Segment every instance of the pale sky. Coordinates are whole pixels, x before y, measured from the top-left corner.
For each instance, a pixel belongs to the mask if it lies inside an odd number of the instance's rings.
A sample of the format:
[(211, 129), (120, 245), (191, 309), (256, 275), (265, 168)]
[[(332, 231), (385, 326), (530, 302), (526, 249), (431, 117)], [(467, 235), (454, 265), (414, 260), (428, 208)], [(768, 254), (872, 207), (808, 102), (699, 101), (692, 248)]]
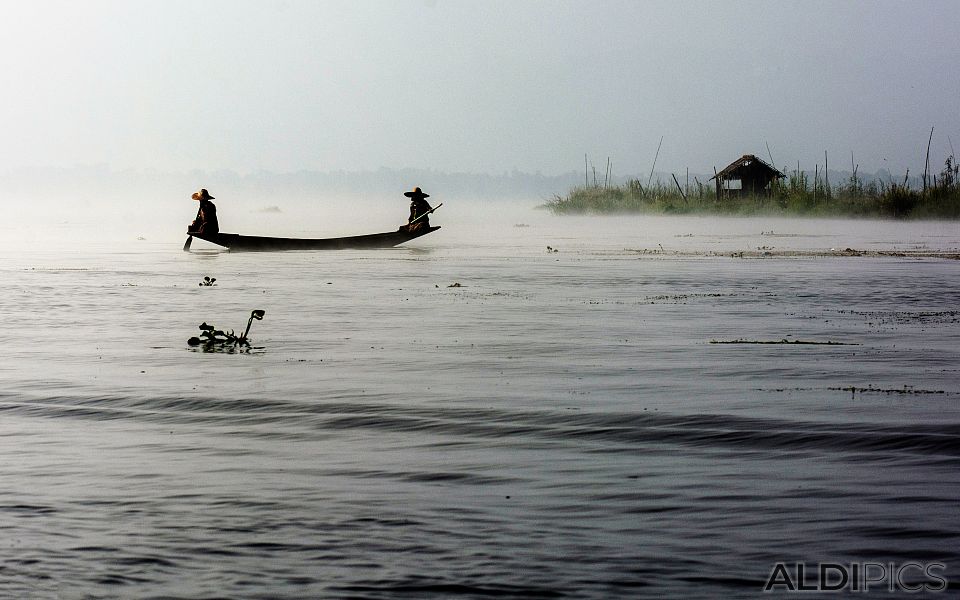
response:
[(0, 171), (27, 166), (107, 165), (113, 169), (275, 171), (406, 168), (494, 174), (513, 169), (552, 175), (581, 169), (587, 152), (600, 169), (609, 155), (617, 175), (649, 171), (660, 136), (664, 136), (657, 169), (707, 173), (748, 152), (767, 158), (767, 143), (778, 166), (821, 163), (826, 149), (833, 168), (849, 168), (851, 150), (861, 170), (922, 171), (928, 133), (935, 127), (931, 161), (938, 168), (960, 138), (960, 4), (953, 1), (893, 2), (803, 2), (399, 1), (89, 1), (0, 0), (0, 76)]

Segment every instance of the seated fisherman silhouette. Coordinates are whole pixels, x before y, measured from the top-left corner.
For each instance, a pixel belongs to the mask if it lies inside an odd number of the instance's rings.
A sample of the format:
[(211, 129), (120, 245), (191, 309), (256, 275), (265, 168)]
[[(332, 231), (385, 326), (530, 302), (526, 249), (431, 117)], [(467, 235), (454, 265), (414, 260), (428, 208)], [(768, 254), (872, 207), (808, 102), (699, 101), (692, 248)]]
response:
[(403, 194), (411, 199), (410, 210), (410, 215), (408, 220), (408, 224), (400, 227), (400, 231), (404, 229), (411, 233), (430, 228), (429, 221), (429, 214), (433, 209), (426, 200), (430, 195), (423, 193), (420, 187), (414, 187), (412, 191), (406, 192)]
[(202, 189), (192, 194), (192, 199), (200, 201), (196, 219), (188, 226), (187, 233), (203, 237), (216, 237), (219, 231), (215, 205), (209, 200), (216, 199), (210, 195), (206, 189)]

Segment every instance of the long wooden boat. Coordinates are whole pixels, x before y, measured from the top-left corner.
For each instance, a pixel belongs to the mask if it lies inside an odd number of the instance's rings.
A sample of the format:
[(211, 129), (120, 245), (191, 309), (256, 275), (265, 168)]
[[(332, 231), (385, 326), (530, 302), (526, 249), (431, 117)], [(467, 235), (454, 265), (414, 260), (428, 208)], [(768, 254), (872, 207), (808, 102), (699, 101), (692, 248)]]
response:
[[(440, 225), (420, 229), (412, 233), (404, 230), (348, 237), (319, 239), (248, 236), (230, 233), (219, 233), (213, 236), (190, 234), (195, 237), (237, 251), (265, 251), (310, 250), (362, 249), (393, 247), (440, 229)], [(190, 248), (188, 243), (184, 249)]]

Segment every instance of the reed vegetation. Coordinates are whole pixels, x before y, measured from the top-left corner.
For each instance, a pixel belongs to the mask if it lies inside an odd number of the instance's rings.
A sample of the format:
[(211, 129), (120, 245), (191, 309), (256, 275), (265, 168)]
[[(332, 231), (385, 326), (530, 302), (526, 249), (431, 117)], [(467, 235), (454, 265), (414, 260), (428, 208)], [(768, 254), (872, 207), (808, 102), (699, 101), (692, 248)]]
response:
[(856, 166), (848, 179), (837, 184), (831, 184), (820, 170), (811, 175), (798, 169), (788, 172), (787, 178), (774, 181), (767, 194), (724, 195), (718, 200), (713, 183), (704, 183), (695, 178), (694, 184), (681, 185), (675, 176), (670, 186), (659, 182), (643, 184), (637, 179), (632, 179), (621, 185), (609, 184), (606, 179), (603, 185), (594, 184), (575, 187), (565, 196), (556, 195), (543, 206), (556, 214), (602, 214), (635, 213), (670, 214), (763, 215), (827, 216), (930, 219), (943, 218), (953, 219), (960, 218), (960, 173), (955, 157), (950, 155), (939, 175), (924, 176), (922, 189), (909, 185), (909, 172), (902, 182), (864, 181), (857, 173)]

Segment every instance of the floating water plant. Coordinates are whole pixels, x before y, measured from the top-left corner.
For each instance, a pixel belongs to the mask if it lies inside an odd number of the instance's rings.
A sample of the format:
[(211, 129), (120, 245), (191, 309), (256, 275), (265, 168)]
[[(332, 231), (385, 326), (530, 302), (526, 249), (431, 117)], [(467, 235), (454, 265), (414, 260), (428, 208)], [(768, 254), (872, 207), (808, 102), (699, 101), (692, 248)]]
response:
[(746, 339), (724, 340), (710, 340), (709, 344), (779, 344), (802, 345), (824, 345), (828, 346), (845, 345), (862, 345), (858, 343), (831, 341), (833, 340), (823, 341), (801, 340), (800, 339), (792, 340), (784, 339), (778, 340), (750, 340)]
[(265, 310), (257, 309), (252, 311), (244, 332), (238, 336), (231, 329), (228, 333), (204, 322), (198, 326), (202, 332), (200, 337), (191, 337), (188, 341), (189, 346), (202, 346), (204, 350), (216, 350), (221, 349), (246, 348), (250, 347), (248, 335), (253, 319), (262, 320), (265, 314)]
[(903, 389), (891, 388), (886, 389), (875, 387), (870, 384), (867, 388), (854, 386), (840, 387), (830, 387), (829, 390), (838, 391), (848, 391), (855, 395), (858, 393), (880, 393), (890, 395), (890, 394), (909, 395), (946, 394), (945, 390), (920, 389), (916, 389), (911, 386), (904, 385)]
[(198, 286), (214, 286), (216, 281), (216, 278), (212, 278), (207, 276), (205, 276), (203, 281), (198, 284)]

